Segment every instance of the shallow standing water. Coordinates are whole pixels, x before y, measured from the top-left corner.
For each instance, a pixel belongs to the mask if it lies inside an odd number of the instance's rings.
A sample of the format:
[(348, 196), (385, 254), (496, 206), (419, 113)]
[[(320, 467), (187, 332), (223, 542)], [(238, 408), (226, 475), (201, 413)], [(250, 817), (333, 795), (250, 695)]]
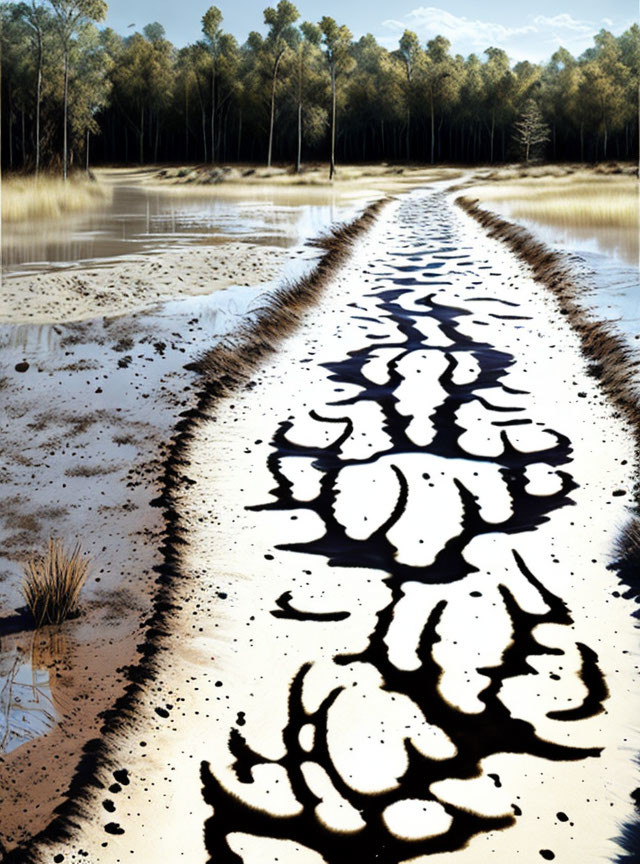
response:
[(203, 189), (158, 191), (139, 185), (114, 185), (112, 202), (95, 210), (39, 223), (35, 232), (32, 225), (5, 227), (2, 239), (2, 271), (4, 277), (116, 263), (123, 258), (177, 250), (196, 245), (219, 245), (232, 240), (289, 248), (319, 234), (335, 221), (348, 220), (371, 198), (365, 194), (346, 201), (330, 189), (315, 189), (308, 194), (276, 189), (246, 189), (240, 194), (222, 194), (213, 187), (208, 195)]
[(522, 225), (548, 246), (560, 252), (567, 252), (577, 257), (576, 266), (579, 281), (585, 288), (584, 305), (592, 310), (595, 318), (616, 323), (617, 328), (624, 334), (634, 351), (640, 356), (640, 261), (638, 257), (638, 240), (637, 231), (611, 228), (606, 226), (596, 227), (577, 226), (569, 221), (564, 225), (550, 224), (538, 219), (525, 219), (513, 214), (519, 202), (488, 201), (484, 206)]

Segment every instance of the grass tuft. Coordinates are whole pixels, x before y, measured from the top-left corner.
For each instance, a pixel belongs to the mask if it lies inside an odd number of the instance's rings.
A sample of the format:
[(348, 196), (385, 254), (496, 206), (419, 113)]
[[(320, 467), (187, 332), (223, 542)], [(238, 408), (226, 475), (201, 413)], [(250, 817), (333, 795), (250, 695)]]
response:
[(80, 545), (76, 544), (69, 554), (61, 540), (50, 538), (47, 553), (43, 556), (32, 556), (24, 566), (24, 577), (21, 590), (25, 601), (34, 619), (37, 628), (45, 624), (60, 624), (71, 616), (77, 611), (79, 595), (88, 575), (89, 560), (82, 557)]

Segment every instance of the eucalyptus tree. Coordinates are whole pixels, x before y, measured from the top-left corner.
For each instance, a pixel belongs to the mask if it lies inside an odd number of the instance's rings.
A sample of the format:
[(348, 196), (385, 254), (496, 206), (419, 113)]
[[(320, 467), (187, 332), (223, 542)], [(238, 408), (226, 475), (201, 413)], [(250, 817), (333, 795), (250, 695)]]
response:
[(513, 78), (508, 57), (505, 51), (491, 46), (483, 52), (487, 55), (487, 60), (482, 66), (482, 73), (484, 88), (484, 95), (485, 101), (484, 108), (488, 115), (487, 123), (489, 138), (489, 156), (490, 162), (494, 162), (494, 146), (496, 123), (505, 106), (508, 102), (513, 84)]
[(304, 127), (303, 122), (303, 111), (307, 96), (306, 90), (308, 69), (317, 55), (321, 39), (321, 33), (319, 27), (309, 22), (302, 22), (295, 38), (295, 68), (297, 112), (297, 136), (296, 173), (300, 173), (301, 169), (302, 151)]
[(628, 72), (627, 94), (625, 100), (627, 108), (624, 118), (625, 122), (625, 156), (629, 157), (630, 139), (635, 125), (636, 139), (639, 131), (638, 126), (640, 111), (640, 26), (636, 22), (617, 39), (620, 50), (620, 61), (626, 68)]
[(414, 80), (416, 68), (419, 62), (422, 50), (416, 33), (407, 29), (406, 28), (399, 42), (399, 46), (398, 55), (404, 65), (406, 84), (405, 92), (406, 112), (406, 159), (410, 160), (411, 120), (411, 109), (414, 96)]
[(41, 136), (40, 131), (43, 73), (45, 58), (45, 33), (51, 26), (51, 16), (47, 9), (35, 0), (31, 0), (31, 3), (22, 3), (16, 4), (16, 14), (22, 18), (29, 29), (32, 54), (35, 58), (36, 67), (35, 102), (35, 175), (39, 174), (41, 159)]
[(220, 40), (220, 48), (217, 65), (216, 88), (216, 110), (218, 117), (218, 121), (216, 129), (216, 150), (219, 158), (226, 159), (229, 118), (232, 108), (243, 92), (241, 68), (241, 57), (238, 44), (234, 36), (227, 33), (223, 33)]
[(579, 89), (580, 73), (578, 63), (567, 49), (559, 47), (541, 70), (539, 100), (543, 115), (551, 122), (551, 131), (552, 153), (555, 159), (558, 149), (558, 137), (563, 138), (565, 142), (567, 137), (574, 134), (579, 129), (580, 138), (583, 138), (583, 121), (580, 115), (579, 103), (580, 99)]
[(63, 54), (64, 72), (63, 117), (63, 176), (66, 181), (68, 174), (68, 98), (71, 50), (73, 40), (82, 24), (92, 21), (101, 21), (106, 17), (107, 7), (105, 0), (49, 0), (55, 14), (57, 29)]
[(331, 133), (330, 156), (330, 179), (333, 179), (335, 172), (336, 114), (336, 82), (338, 74), (349, 71), (354, 64), (350, 53), (352, 35), (346, 25), (338, 25), (333, 18), (326, 16), (321, 19), (320, 26), (322, 34), (322, 42), (329, 67), (331, 83)]
[(459, 75), (459, 70), (456, 64), (449, 54), (450, 44), (448, 40), (441, 36), (437, 36), (428, 42), (421, 67), (421, 79), (427, 96), (430, 121), (430, 161), (432, 165), (435, 161), (436, 130), (435, 123), (436, 113), (440, 114), (439, 130), (442, 123), (442, 119), (446, 105), (453, 105), (457, 100), (461, 83)]
[(140, 163), (144, 163), (145, 125), (145, 116), (149, 114), (149, 126), (155, 120), (155, 129), (154, 158), (157, 158), (159, 132), (160, 112), (172, 100), (174, 80), (174, 57), (172, 45), (156, 30), (145, 28), (151, 39), (139, 33), (135, 33), (127, 39), (121, 56), (113, 74), (115, 97), (126, 119), (138, 136), (139, 158)]
[(299, 16), (297, 8), (288, 0), (281, 0), (276, 7), (269, 7), (264, 10), (264, 22), (269, 26), (269, 32), (263, 43), (263, 47), (270, 62), (271, 70), (271, 91), (269, 137), (267, 161), (267, 166), (271, 168), (274, 135), (276, 100), (276, 92), (279, 68), (285, 55), (294, 46), (296, 39), (296, 31), (294, 24)]
[(79, 32), (72, 49), (72, 57), (76, 74), (70, 82), (70, 99), (69, 122), (72, 142), (84, 142), (85, 158), (85, 170), (89, 170), (90, 135), (101, 132), (96, 116), (108, 103), (112, 87), (110, 73), (117, 60), (118, 37), (110, 29), (100, 32), (91, 24), (87, 24)]
[[(483, 112), (484, 88), (481, 64), (476, 54), (470, 54), (464, 62), (464, 66), (460, 94), (461, 145), (462, 161), (476, 161), (479, 149), (480, 130)], [(469, 136), (465, 136), (465, 132), (468, 128)]]
[(345, 149), (350, 153), (354, 150), (346, 145), (355, 139), (358, 146), (358, 156), (364, 160), (384, 153), (385, 123), (402, 124), (404, 120), (404, 74), (397, 55), (392, 55), (376, 41), (373, 35), (367, 34), (352, 45), (351, 54), (355, 66), (345, 89), (346, 101), (349, 107), (347, 117), (343, 126), (345, 130)]
[(221, 26), (223, 18), (221, 11), (215, 6), (211, 6), (202, 17), (202, 29), (211, 59), (211, 118), (210, 122), (211, 132), (211, 163), (215, 163), (215, 125), (216, 103), (216, 79), (217, 67), (222, 45), (222, 30)]
[[(607, 159), (609, 134), (622, 126), (626, 107), (625, 100), (628, 90), (629, 69), (622, 63), (620, 47), (616, 39), (608, 31), (602, 30), (595, 37), (595, 48), (588, 50), (583, 57), (587, 58), (581, 63), (582, 83), (581, 97), (584, 101), (594, 122), (596, 137), (602, 134), (603, 158)], [(598, 140), (596, 140), (596, 154), (598, 149)]]

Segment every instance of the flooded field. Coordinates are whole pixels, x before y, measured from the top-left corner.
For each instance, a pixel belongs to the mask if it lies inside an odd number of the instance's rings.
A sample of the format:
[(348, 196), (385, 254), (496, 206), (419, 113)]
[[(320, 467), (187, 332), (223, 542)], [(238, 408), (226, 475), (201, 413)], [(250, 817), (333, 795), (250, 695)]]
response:
[(594, 317), (616, 323), (636, 351), (640, 351), (640, 268), (639, 255), (640, 233), (640, 202), (637, 178), (617, 175), (600, 177), (579, 175), (549, 179), (527, 178), (520, 181), (486, 185), (472, 188), (469, 193), (470, 197), (479, 197), (482, 206), (521, 224), (552, 249), (574, 254), (577, 277), (585, 289), (584, 304), (593, 309)]
[(330, 190), (318, 190), (303, 196), (283, 190), (248, 190), (232, 197), (212, 190), (174, 190), (160, 191), (126, 183), (114, 186), (112, 200), (90, 211), (39, 223), (35, 232), (32, 224), (6, 225), (2, 239), (2, 271), (5, 278), (15, 275), (108, 265), (127, 258), (179, 250), (196, 246), (218, 246), (233, 240), (286, 248), (290, 248), (319, 233), (336, 220), (345, 219), (363, 206), (370, 197), (365, 194), (346, 200)]

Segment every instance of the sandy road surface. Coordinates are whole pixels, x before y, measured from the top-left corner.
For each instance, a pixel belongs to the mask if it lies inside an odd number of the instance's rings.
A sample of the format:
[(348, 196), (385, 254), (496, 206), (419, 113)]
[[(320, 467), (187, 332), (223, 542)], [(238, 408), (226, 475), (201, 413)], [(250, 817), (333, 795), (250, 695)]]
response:
[(614, 573), (607, 569), (614, 540), (626, 517), (634, 466), (631, 438), (586, 371), (576, 338), (545, 291), (512, 255), (439, 194), (421, 192), (391, 203), (298, 329), (255, 374), (249, 387), (217, 404), (191, 431), (175, 511), (186, 545), (180, 547), (174, 611), (154, 679), (140, 698), (133, 723), (107, 741), (113, 768), (88, 795), (74, 840), (37, 849), (40, 861), (175, 861), (258, 864), (275, 862), (416, 861), (478, 864), (487, 860), (595, 864), (613, 859), (621, 827), (632, 814), (634, 731), (634, 627)]

